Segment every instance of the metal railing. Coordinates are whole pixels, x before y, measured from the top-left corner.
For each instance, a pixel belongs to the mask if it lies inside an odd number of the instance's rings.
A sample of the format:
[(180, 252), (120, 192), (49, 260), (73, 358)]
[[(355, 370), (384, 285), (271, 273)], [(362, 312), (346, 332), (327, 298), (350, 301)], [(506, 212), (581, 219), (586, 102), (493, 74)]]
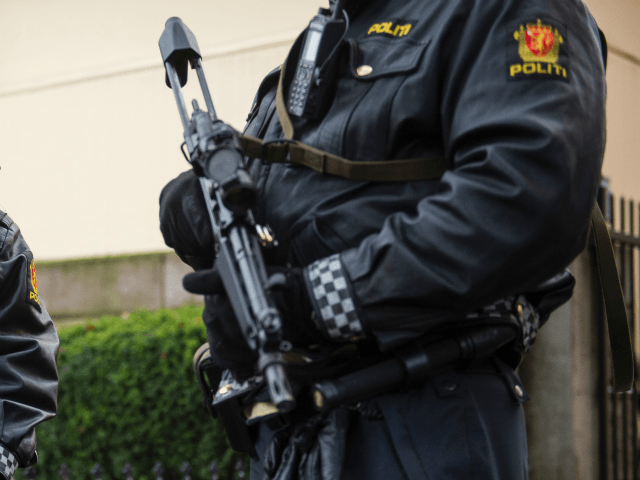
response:
[[(599, 443), (600, 452), (599, 467), (601, 480), (640, 480), (638, 442), (638, 394), (635, 380), (632, 390), (624, 393), (613, 392), (612, 370), (608, 334), (605, 322), (604, 307), (600, 299), (597, 322), (599, 342), (598, 353), (598, 367)], [(616, 199), (608, 189), (608, 182), (605, 178), (599, 192), (598, 202), (608, 223), (624, 296), (634, 351), (637, 357), (638, 348), (636, 334), (638, 328), (637, 301), (639, 297), (638, 286), (634, 279), (637, 274), (640, 244), (640, 236), (636, 231), (640, 221), (640, 204), (623, 198)], [(638, 375), (636, 366), (636, 380)]]

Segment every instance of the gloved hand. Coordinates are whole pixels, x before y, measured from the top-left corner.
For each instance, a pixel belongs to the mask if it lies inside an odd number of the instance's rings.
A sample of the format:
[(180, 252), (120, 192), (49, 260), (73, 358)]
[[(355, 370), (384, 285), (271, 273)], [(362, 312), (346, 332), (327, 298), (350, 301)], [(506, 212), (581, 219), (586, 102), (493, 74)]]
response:
[(342, 472), (346, 448), (346, 437), (349, 421), (349, 411), (344, 408), (335, 408), (326, 413), (316, 414), (304, 422), (299, 422), (295, 426), (277, 432), (265, 453), (264, 469), (265, 473), (264, 480), (277, 480), (333, 480), (339, 478)]
[(160, 227), (165, 243), (176, 251), (180, 258), (196, 270), (211, 268), (214, 260), (213, 237), (210, 221), (199, 181), (192, 169), (181, 174), (164, 187), (160, 196)]
[[(224, 369), (230, 369), (243, 379), (253, 375), (252, 369), (257, 359), (247, 345), (224, 289), (221, 278), (216, 268), (187, 274), (183, 280), (183, 286), (187, 291), (197, 294), (206, 294), (203, 320), (206, 326), (211, 355), (217, 364)], [(324, 338), (312, 318), (313, 308), (305, 287), (301, 269), (295, 268), (271, 266), (267, 268), (268, 277), (278, 274), (284, 276), (284, 281), (270, 289), (276, 307), (281, 314), (283, 338), (300, 348), (316, 344)]]

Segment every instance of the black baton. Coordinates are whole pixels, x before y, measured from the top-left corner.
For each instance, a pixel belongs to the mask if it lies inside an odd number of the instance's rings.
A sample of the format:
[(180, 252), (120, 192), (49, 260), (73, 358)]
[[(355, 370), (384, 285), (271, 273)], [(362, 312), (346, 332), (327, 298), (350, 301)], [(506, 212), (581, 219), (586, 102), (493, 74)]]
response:
[(514, 340), (517, 334), (513, 326), (493, 326), (470, 332), (424, 346), (416, 346), (404, 347), (401, 352), (396, 352), (395, 357), (343, 376), (336, 379), (324, 380), (314, 384), (312, 390), (316, 410), (325, 411), (342, 404), (352, 403), (400, 388), (421, 385), (429, 377), (457, 364), (487, 358), (499, 348)]

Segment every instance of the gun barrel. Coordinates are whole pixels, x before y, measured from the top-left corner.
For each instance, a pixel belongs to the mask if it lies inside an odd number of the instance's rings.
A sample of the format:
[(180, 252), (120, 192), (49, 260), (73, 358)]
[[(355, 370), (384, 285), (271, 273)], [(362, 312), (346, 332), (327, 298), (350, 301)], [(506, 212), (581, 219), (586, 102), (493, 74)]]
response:
[(296, 401), (292, 394), (292, 390), (286, 373), (284, 367), (284, 360), (281, 353), (263, 353), (258, 361), (259, 367), (265, 365), (263, 369), (271, 400), (281, 413), (287, 413), (293, 410), (296, 405)]
[(207, 108), (209, 112), (215, 121), (217, 117), (210, 93), (208, 87), (202, 66), (201, 58), (198, 58), (195, 67), (198, 78), (205, 101)]
[(177, 73), (172, 64), (168, 60), (165, 64), (167, 75), (174, 95), (185, 133), (189, 131), (189, 118), (180, 85)]

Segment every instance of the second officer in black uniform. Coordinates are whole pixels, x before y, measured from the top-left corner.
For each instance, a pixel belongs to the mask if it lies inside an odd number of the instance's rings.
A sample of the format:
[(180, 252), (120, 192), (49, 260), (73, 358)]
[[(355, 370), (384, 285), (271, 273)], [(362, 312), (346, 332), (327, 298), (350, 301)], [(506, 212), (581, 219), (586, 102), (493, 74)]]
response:
[[(258, 422), (252, 432), (258, 459), (252, 463), (252, 479), (272, 478), (399, 479), (527, 479), (527, 448), (522, 405), (527, 397), (514, 370), (553, 309), (570, 297), (574, 280), (564, 270), (585, 246), (605, 145), (605, 79), (599, 30), (582, 0), (490, 0), (477, 3), (459, 0), (355, 0), (343, 3), (349, 27), (335, 51), (336, 71), (322, 115), (295, 114), (302, 93), (291, 85), (299, 64), (315, 54), (301, 47), (314, 33), (304, 31), (285, 63), (282, 102), (276, 101), (280, 72), (277, 68), (262, 82), (244, 134), (273, 142), (294, 140), (365, 166), (380, 162), (418, 159), (447, 169), (438, 179), (404, 181), (362, 180), (319, 172), (298, 164), (250, 162), (259, 193), (256, 221), (271, 226), (280, 244), (268, 257), (271, 271), (285, 272), (288, 282), (278, 302), (285, 320), (285, 337), (310, 353), (354, 344), (360, 352), (399, 351), (415, 339), (462, 331), (485, 322), (501, 322), (517, 328), (518, 338), (482, 365), (440, 374), (409, 391), (388, 392), (347, 407), (347, 418), (322, 428), (317, 436), (296, 436), (307, 417), (302, 413), (286, 428), (273, 421)], [(214, 258), (208, 218), (195, 175), (188, 171), (166, 185), (161, 197), (161, 228), (167, 244), (198, 272), (185, 280), (185, 286), (200, 293), (208, 292), (204, 314), (212, 356), (221, 368), (233, 370), (241, 378), (251, 375), (254, 361), (233, 318), (229, 302), (210, 271)]]
[(8, 480), (12, 478), (17, 468), (24, 468), (36, 464), (38, 459), (36, 448), (36, 425), (55, 416), (57, 409), (58, 376), (56, 362), (59, 347), (59, 339), (54, 325), (39, 298), (36, 271), (33, 256), (18, 227), (6, 213), (0, 211), (0, 480)]

